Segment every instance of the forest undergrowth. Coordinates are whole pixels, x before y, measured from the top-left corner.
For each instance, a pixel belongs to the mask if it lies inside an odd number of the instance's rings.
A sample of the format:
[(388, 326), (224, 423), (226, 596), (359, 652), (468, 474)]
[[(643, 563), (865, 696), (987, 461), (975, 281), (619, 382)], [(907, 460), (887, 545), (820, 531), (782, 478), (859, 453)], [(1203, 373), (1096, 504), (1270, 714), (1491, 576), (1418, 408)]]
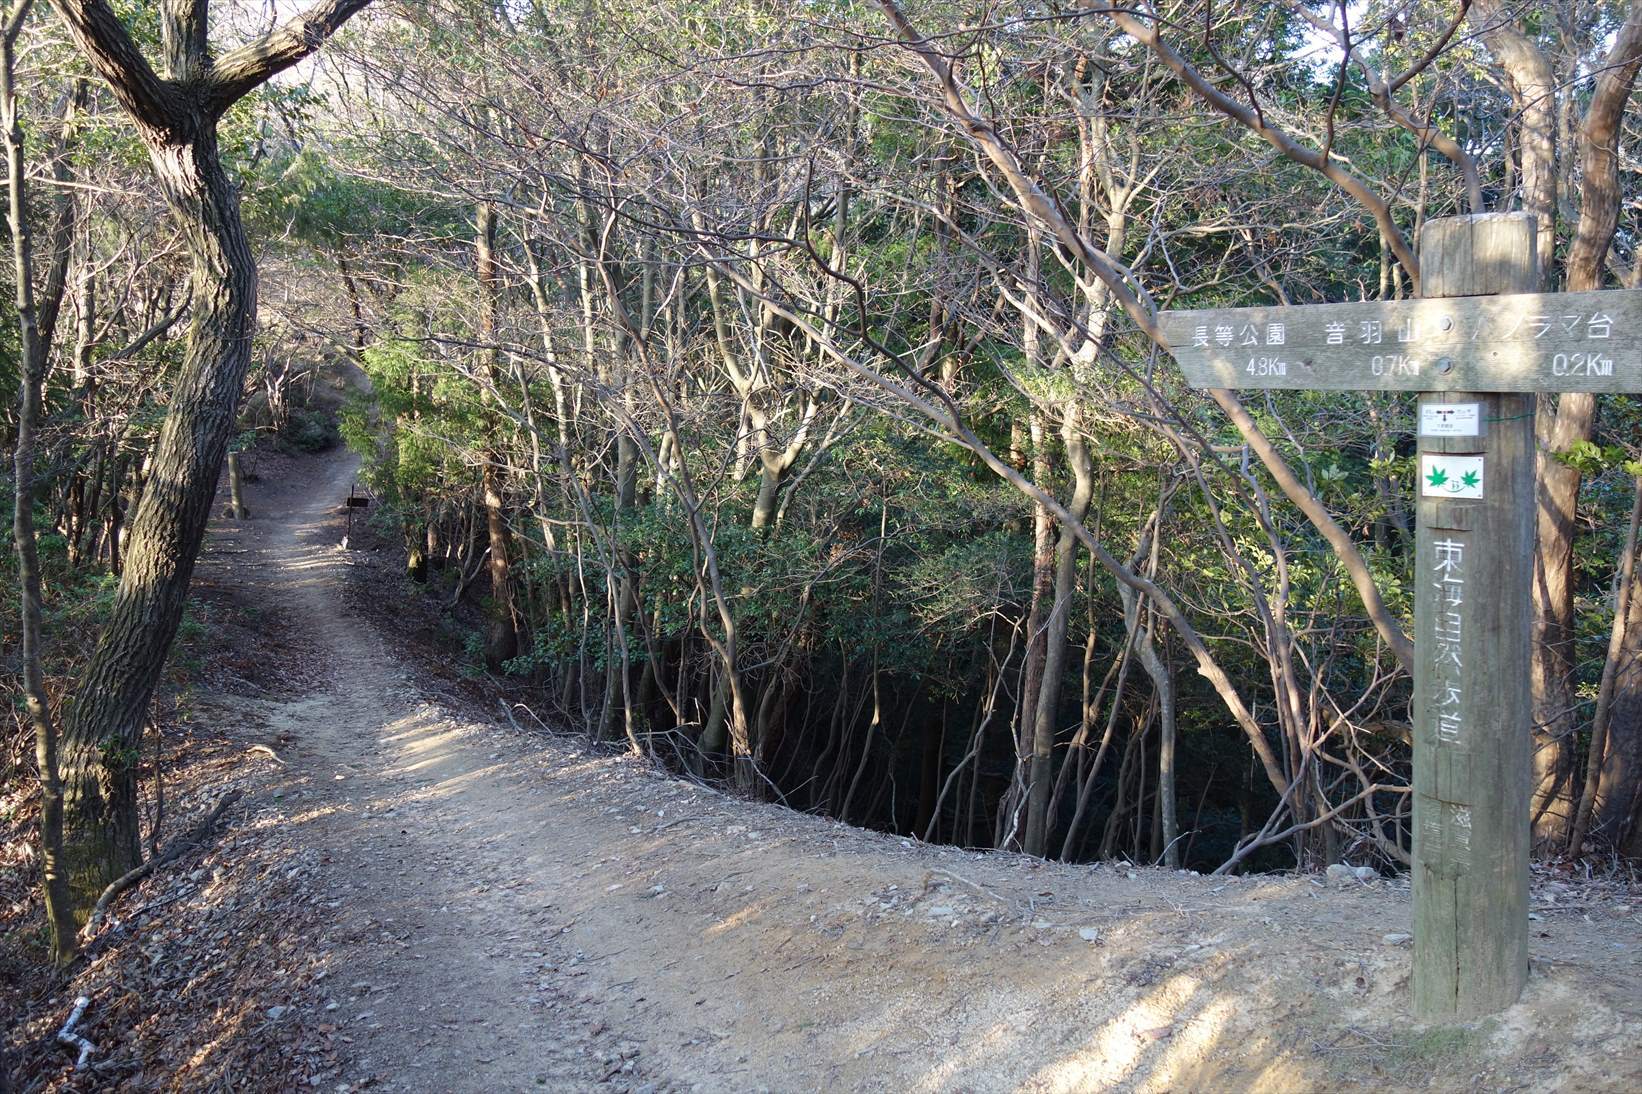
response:
[[(615, 1061), (611, 1082), (694, 1082), (675, 1045), (712, 1055), (721, 1077), (776, 1066), (782, 1045), (727, 1048), (759, 988), (690, 998), (715, 1024), (684, 1028), (685, 963), (762, 984), (803, 939), (845, 983), (880, 988), (882, 1022), (933, 1021), (918, 1069), (858, 1023), (827, 1059), (839, 1083), (865, 1085), (873, 1059), (907, 1088), (964, 1085), (987, 1061), (959, 1041), (980, 1026), (1013, 1062), (978, 1084), (1207, 1081), (1225, 1044), (1263, 1034), (1220, 1006), (1295, 1007), (1261, 1058), (1319, 1082), (1313, 1050), (1386, 1068), (1385, 1045), (1503, 1075), (1544, 1027), (1606, 1052), (1634, 1018), (1607, 975), (1628, 968), (1642, 815), (1642, 407), (1624, 365), (1642, 272), (1636, 85), (1642, 70), (1642, 4), (1600, 0), (1068, 6), (843, 0), (822, 4), (306, 0), (300, 4), (0, 0), (0, 134), (9, 203), (0, 354), (4, 575), (0, 908), (32, 1082), (68, 1082), (49, 1035), (71, 998), (41, 968), (101, 977), (83, 1015), (109, 1082), (359, 1084), (423, 1056), (361, 1016), (315, 1040), (291, 1025), (370, 998), (274, 1000), (228, 942), (257, 927), (240, 913), (311, 875), (299, 940), (265, 958), (305, 993), (297, 951), (328, 929), (332, 957), (395, 969), (384, 1000), (427, 1043), (429, 1076), (465, 1083), (436, 979), (473, 968), (476, 1006), (524, 996), (568, 1049), (531, 1058), (551, 1083)], [(1416, 611), (1434, 590), (1414, 389), (1448, 384), (1423, 363), (1510, 352), (1547, 392), (1492, 420), (1485, 443), (1518, 451), (1521, 580), (1473, 585), (1481, 613)], [(1394, 918), (1410, 877), (1422, 902), (1482, 878), (1472, 852), (1503, 876), (1463, 900), (1501, 920), (1467, 935), (1469, 912), (1418, 938), (1506, 946), (1479, 959), (1421, 961), (1420, 975), (1505, 971), (1484, 1009), (1515, 1000), (1526, 967), (1520, 881), (1533, 870), (1535, 981), (1515, 1018), (1414, 1044), (1357, 1006), (1401, 997), (1401, 950), (1341, 910), (1359, 896)], [(1311, 332), (1368, 370), (1367, 391), (1265, 386), (1310, 352), (1300, 309), (1332, 302), (1364, 318)], [(612, 1024), (575, 984), (620, 967), (612, 991), (642, 984), (674, 1047), (566, 1032)], [(887, 925), (910, 921), (1022, 959), (979, 985), (928, 946), (899, 962)], [(1135, 937), (1035, 914), (1063, 892), (1028, 890), (1035, 870), (1088, 903), (1137, 883)], [(1460, 282), (1519, 294), (1461, 344), (1415, 321)], [(812, 871), (821, 832), (871, 862), (803, 895), (758, 838), (779, 829)], [(1241, 934), (1214, 942), (1148, 921), (1172, 898), (1201, 913), (1237, 892)], [(901, 868), (902, 851), (981, 886), (992, 931)], [(667, 930), (677, 951), (648, 970), (590, 920)], [(634, 816), (644, 788), (716, 811), (725, 832)], [(1060, 1031), (1025, 1030), (1009, 991), (1086, 1001)], [(164, 866), (165, 850), (240, 779), (218, 836)], [(174, 1014), (218, 995), (185, 1062), (158, 1055)], [(497, 1082), (518, 1079), (515, 1033), (494, 1020), (480, 1030)], [(691, 909), (621, 832), (693, 869)], [(906, 1010), (914, 970), (947, 987), (944, 1018)], [(113, 939), (98, 901), (151, 868), (114, 906), (142, 921)], [(1270, 949), (1289, 924), (1250, 893), (1320, 932), (1291, 954)], [(1236, 365), (1206, 387), (1179, 365), (1199, 349)], [(222, 920), (200, 939), (171, 937), (170, 910)], [(547, 926), (552, 944), (525, 952), (502, 916)], [(1329, 926), (1354, 932), (1350, 976), (1323, 940)], [(549, 800), (583, 838), (542, 839)], [(1482, 670), (1510, 634), (1526, 640), (1509, 670)], [(169, 1000), (146, 1041), (136, 996)], [(1184, 1013), (1216, 1030), (1176, 1052)], [(1264, 961), (1274, 971), (1239, 996), (1234, 976)], [(1422, 685), (1440, 655), (1454, 662), (1441, 693)], [(1510, 701), (1500, 717), (1459, 713), (1482, 698)], [(1577, 993), (1599, 1001), (1586, 1022), (1560, 1007)], [(1582, 952), (1546, 926), (1580, 923)], [(1486, 773), (1504, 792), (1449, 786)], [(778, 880), (743, 879), (742, 853)]]
[[(33, 971), (8, 984), (9, 1060), (17, 1089), (512, 1089), (740, 1089), (813, 1073), (844, 1089), (1052, 1089), (1326, 1085), (1339, 1089), (1455, 1088), (1508, 1080), (1532, 1089), (1624, 1089), (1635, 1077), (1627, 1046), (1642, 1024), (1630, 984), (1641, 967), (1635, 888), (1554, 868), (1535, 879), (1535, 977), (1527, 998), (1500, 1019), (1457, 1027), (1415, 1027), (1403, 1020), (1409, 963), (1407, 882), (1309, 876), (1220, 878), (1128, 865), (1048, 865), (1024, 856), (924, 845), (713, 790), (590, 740), (585, 729), (511, 724), (496, 703), (528, 699), (475, 679), (428, 623), (440, 615), (406, 603), (402, 559), (357, 531), (343, 552), (345, 477), (335, 457), (258, 460), (251, 522), (219, 522), (205, 554), (194, 600), (206, 634), (184, 717), (166, 730), (167, 829), (184, 830), (228, 791), (241, 791), (218, 838), (130, 892), (70, 980), (50, 979), (27, 868), (8, 876), (8, 968)], [(333, 493), (307, 547), (277, 547), (285, 499), (322, 479)], [(84, 1072), (54, 1036), (81, 993), (91, 1000), (80, 1032), (99, 1047)], [(491, 1000), (525, 1001), (517, 1022), (496, 1023)], [(18, 933), (38, 938), (30, 953), (11, 950)]]

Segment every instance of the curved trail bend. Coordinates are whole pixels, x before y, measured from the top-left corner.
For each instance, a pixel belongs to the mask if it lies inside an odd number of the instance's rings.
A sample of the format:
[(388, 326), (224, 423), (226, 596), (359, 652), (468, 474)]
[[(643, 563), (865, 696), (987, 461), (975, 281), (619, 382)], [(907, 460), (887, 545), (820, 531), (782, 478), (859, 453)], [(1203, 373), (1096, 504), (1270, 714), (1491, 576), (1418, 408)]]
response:
[(349, 456), (302, 460), (297, 481), (251, 484), (252, 522), (216, 533), (201, 565), (253, 601), (280, 605), (326, 669), (308, 694), (286, 702), (211, 695), (202, 716), (273, 733), (285, 763), (263, 802), (319, 873), (335, 929), (308, 940), (324, 978), (294, 1006), (312, 1009), (348, 1037), (347, 1086), (409, 1091), (499, 1091), (553, 1089), (753, 1090), (1276, 1089), (1511, 1086), (1516, 1089), (1636, 1089), (1642, 1074), (1634, 1046), (1642, 1032), (1642, 950), (1635, 911), (1545, 917), (1535, 928), (1536, 972), (1524, 1002), (1496, 1020), (1437, 1038), (1405, 1021), (1409, 948), (1384, 939), (1409, 927), (1407, 888), (1394, 882), (1330, 892), (1311, 879), (1209, 879), (1160, 871), (1064, 866), (926, 847), (668, 780), (643, 764), (457, 713), (343, 599), (347, 565), (362, 564), (338, 549), (337, 507), (356, 471)]

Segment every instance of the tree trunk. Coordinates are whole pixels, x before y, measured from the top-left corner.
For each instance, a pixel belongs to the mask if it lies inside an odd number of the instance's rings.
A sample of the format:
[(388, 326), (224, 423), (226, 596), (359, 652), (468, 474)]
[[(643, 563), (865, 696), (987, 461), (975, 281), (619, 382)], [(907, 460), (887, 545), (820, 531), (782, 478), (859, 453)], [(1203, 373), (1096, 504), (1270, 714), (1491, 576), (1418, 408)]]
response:
[(139, 857), (135, 762), (147, 709), (181, 618), (195, 560), (204, 533), (249, 362), (256, 307), (256, 268), (242, 225), (237, 193), (220, 160), (216, 123), (233, 103), (312, 52), (368, 0), (320, 0), (255, 41), (213, 58), (207, 49), (206, 4), (169, 4), (159, 12), (166, 77), (161, 79), (105, 0), (52, 0), (81, 53), (107, 82), (146, 145), (163, 195), (190, 253), (192, 316), (185, 354), (124, 551), (123, 569), (106, 628), (79, 679), (63, 740), (65, 864), (76, 915), (85, 917), (106, 884), (136, 865)]
[(7, 10), (0, 32), (0, 117), (7, 157), (8, 217), (13, 246), (15, 295), (21, 353), (19, 408), (14, 453), (14, 543), (18, 566), (21, 662), (25, 708), (34, 734), (40, 781), (41, 883), (53, 957), (58, 966), (66, 965), (78, 950), (64, 855), (64, 795), (60, 774), (58, 734), (45, 685), (42, 651), (42, 583), (34, 521), (35, 436), (41, 415), (46, 363), (63, 289), (74, 224), (71, 190), (61, 190), (51, 240), (53, 262), (42, 301), (35, 297), (31, 230), (27, 218), (27, 178), (24, 137), (15, 89), (15, 29), (27, 12), (27, 6)]
[(234, 520), (244, 520), (249, 516), (243, 500), (243, 478), (238, 454), (231, 452), (227, 456), (230, 497), (229, 513)]
[[(783, 474), (786, 469), (780, 461), (760, 454), (760, 485), (755, 501), (751, 524), (753, 530), (766, 530), (770, 525), (776, 510), (778, 496)], [(763, 439), (768, 443), (767, 434)]]
[(508, 529), (499, 470), (494, 460), (487, 459), (482, 476), (483, 500), (489, 551), (487, 564), (490, 581), (490, 620), (485, 649), (486, 662), (492, 669), (498, 668), (518, 652), (518, 638), (513, 615), (513, 589), (509, 556)]
[(1158, 692), (1160, 728), (1158, 764), (1158, 833), (1163, 864), (1171, 868), (1180, 868), (1180, 857), (1178, 842), (1178, 809), (1176, 799), (1176, 697), (1172, 666), (1156, 651), (1155, 636), (1149, 628), (1141, 651)]
[(1581, 474), (1555, 457), (1580, 441), (1589, 439), (1594, 423), (1595, 399), (1587, 393), (1566, 393), (1559, 398), (1554, 413), (1543, 396), (1538, 414), (1538, 530), (1533, 592), (1535, 606), (1531, 672), (1534, 698), (1534, 795), (1531, 811), (1537, 841), (1557, 840), (1565, 834), (1572, 815), (1573, 764), (1577, 717), (1574, 598), (1574, 543)]
[[(1046, 611), (1052, 609), (1056, 554), (1053, 518), (1047, 509), (1040, 505), (1033, 508), (1033, 553), (1032, 592), (1026, 625), (1027, 643), (1022, 670), (1016, 730), (1017, 765), (1015, 777), (1000, 809), (1000, 824), (995, 845), (1001, 848), (1024, 849), (1025, 831), (1033, 826), (1031, 788), (1035, 761), (1038, 702), (1046, 674), (1048, 652)], [(1049, 483), (1048, 433), (1038, 412), (1033, 411), (1028, 421), (1033, 445), (1034, 481)]]
[[(1589, 393), (1566, 393), (1557, 398), (1554, 418), (1542, 399), (1539, 427), (1539, 503), (1538, 550), (1534, 584), (1536, 637), (1532, 672), (1535, 698), (1535, 793), (1532, 810), (1536, 835), (1542, 842), (1558, 839), (1569, 825), (1583, 829), (1583, 822), (1573, 816), (1577, 700), (1574, 549), (1581, 476), (1577, 469), (1555, 458), (1592, 437), (1597, 400)], [(1616, 228), (1621, 199), (1616, 149), (1623, 115), (1642, 60), (1642, 10), (1631, 11), (1600, 67), (1589, 107), (1579, 129), (1579, 156), (1582, 169), (1580, 214), (1567, 262), (1567, 292), (1599, 290), (1604, 284), (1604, 264)], [(1525, 171), (1530, 152), (1525, 148)]]
[[(1133, 647), (1154, 688), (1153, 702), (1160, 725), (1158, 768), (1158, 841), (1167, 865), (1178, 867), (1178, 851), (1174, 843), (1178, 828), (1175, 795), (1176, 690), (1172, 668), (1157, 649), (1158, 624), (1155, 610), (1134, 591), (1120, 587), (1120, 596), (1124, 604), (1126, 625), (1133, 637)], [(1148, 579), (1157, 581), (1166, 499), (1160, 497), (1156, 521), (1150, 532)]]
[[(494, 420), (487, 422), (482, 485), (488, 547), (488, 571), (490, 579), (490, 620), (485, 649), (486, 663), (494, 670), (518, 653), (518, 636), (514, 620), (514, 592), (511, 577), (508, 526), (501, 473), (503, 454), (500, 450), (499, 430)], [(496, 260), (497, 217), (494, 205), (483, 201), (477, 209), (475, 221), (475, 255), (480, 305), (478, 338), (482, 363), (493, 393), (500, 381), (497, 342), (497, 310), (498, 276)]]
[(237, 194), (220, 162), (215, 125), (205, 125), (190, 144), (152, 146), (151, 158), (171, 212), (183, 231), (192, 261), (192, 320), (183, 366), (172, 404), (154, 449), (143, 494), (126, 538), (121, 579), (107, 625), (76, 689), (64, 738), (66, 861), (77, 914), (86, 915), (106, 883), (140, 863), (135, 767), (147, 710), (184, 610), (190, 578), (206, 525), (249, 362), (256, 303), (256, 268), (241, 224)]
[[(1569, 853), (1576, 857), (1582, 854), (1586, 835), (1601, 789), (1601, 780), (1611, 727), (1615, 686), (1631, 640), (1630, 611), (1636, 592), (1636, 558), (1639, 530), (1642, 525), (1642, 475), (1633, 480), (1634, 493), (1632, 513), (1619, 558), (1615, 616), (1611, 631), (1609, 648), (1600, 684), (1592, 725), (1584, 787), (1568, 844)], [(1637, 653), (1634, 648), (1630, 651), (1633, 664)]]
[(1624, 619), (1616, 618), (1614, 628), (1623, 630), (1609, 660), (1613, 668), (1612, 694), (1606, 724), (1608, 738), (1597, 789), (1593, 831), (1600, 840), (1632, 858), (1642, 858), (1642, 768), (1642, 566), (1637, 566), (1633, 555)]
[[(1055, 546), (1053, 599), (1044, 641), (1044, 660), (1032, 725), (1032, 751), (1029, 772), (1027, 821), (1024, 849), (1027, 854), (1045, 857), (1053, 824), (1048, 812), (1053, 784), (1053, 752), (1072, 604), (1076, 591), (1076, 561), (1079, 547), (1074, 530), (1063, 524)], [(1064, 410), (1063, 437), (1075, 481), (1073, 496), (1067, 507), (1073, 520), (1081, 522), (1087, 514), (1093, 495), (1093, 479), (1088, 453), (1081, 435), (1077, 405), (1069, 404)]]

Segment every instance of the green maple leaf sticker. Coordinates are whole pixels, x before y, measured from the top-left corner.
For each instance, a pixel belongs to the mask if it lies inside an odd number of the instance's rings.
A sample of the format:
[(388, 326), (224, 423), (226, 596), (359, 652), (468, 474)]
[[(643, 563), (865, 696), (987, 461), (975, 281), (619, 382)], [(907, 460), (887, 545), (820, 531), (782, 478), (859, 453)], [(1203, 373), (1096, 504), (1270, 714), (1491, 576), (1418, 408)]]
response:
[(1466, 487), (1471, 488), (1477, 487), (1480, 482), (1480, 477), (1478, 473), (1473, 471), (1468, 471), (1461, 476), (1461, 484)]
[(1438, 487), (1443, 486), (1448, 480), (1448, 474), (1446, 470), (1440, 467), (1433, 467), (1426, 479), (1432, 487)]

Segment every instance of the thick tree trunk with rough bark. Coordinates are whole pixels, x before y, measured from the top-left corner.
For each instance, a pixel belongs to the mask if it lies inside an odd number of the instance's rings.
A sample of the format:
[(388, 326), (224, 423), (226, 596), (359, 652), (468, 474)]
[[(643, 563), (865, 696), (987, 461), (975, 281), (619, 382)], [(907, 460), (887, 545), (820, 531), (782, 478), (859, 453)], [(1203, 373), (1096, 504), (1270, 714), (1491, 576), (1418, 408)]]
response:
[(52, 0), (79, 49), (108, 84), (135, 124), (191, 258), (191, 322), (184, 359), (125, 546), (121, 579), (105, 629), (80, 679), (67, 715), (63, 746), (65, 865), (76, 915), (85, 916), (107, 883), (137, 865), (140, 858), (136, 782), (138, 748), (149, 705), (182, 615), (250, 359), (256, 304), (256, 269), (242, 223), (237, 193), (220, 159), (216, 124), (231, 105), (275, 74), (310, 54), (368, 0), (324, 0), (253, 42), (213, 59), (207, 48), (208, 4), (203, 0), (167, 0), (160, 12), (165, 76), (155, 71), (107, 0)]
[(193, 314), (184, 366), (149, 467), (146, 485), (128, 536), (122, 576), (107, 625), (74, 693), (64, 740), (65, 817), (69, 838), (65, 856), (76, 905), (88, 910), (106, 883), (140, 863), (135, 770), (149, 704), (184, 610), (190, 578), (207, 522), (249, 361), (255, 311), (256, 270), (240, 218), (237, 195), (220, 161), (214, 123), (197, 131), (192, 142), (151, 147), (151, 159), (174, 217), (183, 228), (192, 261)]
[[(1581, 478), (1579, 471), (1554, 457), (1593, 437), (1597, 399), (1587, 393), (1567, 393), (1558, 398), (1554, 420), (1545, 421), (1540, 432), (1539, 559), (1534, 583), (1537, 605), (1534, 675), (1537, 722), (1546, 736), (1536, 757), (1535, 833), (1548, 840), (1560, 835), (1573, 812), (1576, 714), (1576, 684), (1574, 543)], [(1617, 151), (1620, 126), (1642, 62), (1642, 8), (1630, 12), (1597, 73), (1596, 85), (1579, 130), (1580, 214), (1567, 260), (1567, 292), (1598, 290), (1605, 284), (1605, 262), (1617, 226), (1621, 200)], [(1583, 840), (1584, 817), (1575, 816), (1570, 836), (1575, 854)], [(1615, 620), (1623, 650), (1624, 620)], [(1596, 716), (1611, 719), (1611, 705)], [(1600, 758), (1601, 747), (1592, 750), (1593, 758)], [(1580, 808), (1588, 816), (1589, 801)]]
[(1542, 397), (1537, 422), (1538, 511), (1536, 560), (1533, 581), (1535, 608), (1531, 670), (1534, 699), (1534, 797), (1531, 815), (1538, 839), (1555, 839), (1571, 820), (1572, 767), (1577, 719), (1574, 598), (1575, 582), (1573, 550), (1581, 474), (1555, 457), (1592, 435), (1596, 400), (1589, 394), (1571, 393), (1560, 396), (1554, 412)]

